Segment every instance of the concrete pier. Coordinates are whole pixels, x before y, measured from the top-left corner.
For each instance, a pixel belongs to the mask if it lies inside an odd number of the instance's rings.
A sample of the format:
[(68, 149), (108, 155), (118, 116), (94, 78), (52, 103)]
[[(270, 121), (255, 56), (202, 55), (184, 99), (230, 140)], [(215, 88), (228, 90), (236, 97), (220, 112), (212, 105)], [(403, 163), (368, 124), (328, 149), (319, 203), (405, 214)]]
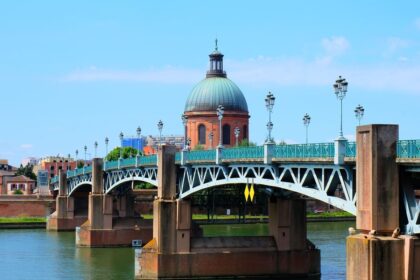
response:
[(356, 159), (357, 173), (357, 211), (356, 224), (359, 234), (350, 235), (347, 239), (347, 280), (404, 279), (409, 280), (420, 279), (420, 245), (419, 238), (399, 235), (400, 214), (399, 199), (399, 175), (396, 160), (396, 145), (398, 138), (398, 125), (366, 125), (357, 128), (357, 155)]
[[(151, 221), (147, 221), (127, 215), (130, 210), (126, 208), (132, 204), (127, 204), (126, 197), (117, 199), (110, 195), (104, 193), (103, 180), (103, 161), (99, 157), (92, 160), (92, 192), (89, 196), (88, 216), (88, 220), (76, 229), (76, 245), (86, 247), (103, 247), (126, 246), (131, 246), (132, 240), (142, 240), (144, 243), (152, 239), (152, 228)], [(115, 217), (113, 211), (114, 198), (117, 202), (118, 213)]]
[(207, 237), (194, 236), (191, 224), (191, 208), (189, 199), (176, 199), (175, 154), (175, 147), (163, 145), (159, 151), (158, 174), (159, 178), (158, 197), (154, 202), (153, 239), (143, 247), (142, 253), (135, 256), (136, 268), (135, 275), (136, 279), (184, 279), (224, 277), (232, 277), (251, 278), (260, 277), (273, 278), (284, 277), (289, 278), (320, 274), (320, 255), (318, 250), (306, 240), (305, 209), (305, 201), (273, 199), (270, 204), (270, 236), (256, 237)]
[(67, 178), (66, 173), (59, 169), (59, 191), (58, 195), (56, 199), (56, 211), (49, 216), (47, 220), (47, 230), (56, 231), (74, 231), (77, 226), (79, 226), (85, 222), (87, 218), (86, 216), (75, 216), (74, 209), (74, 198), (67, 195)]

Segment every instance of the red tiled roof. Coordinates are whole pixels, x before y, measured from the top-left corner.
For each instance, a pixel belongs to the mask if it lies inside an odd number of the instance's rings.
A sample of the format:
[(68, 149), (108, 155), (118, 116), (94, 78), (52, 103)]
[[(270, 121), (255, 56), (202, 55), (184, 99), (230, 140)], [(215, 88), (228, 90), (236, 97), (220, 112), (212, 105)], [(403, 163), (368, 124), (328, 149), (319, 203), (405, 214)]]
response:
[(35, 181), (23, 175), (18, 176), (9, 178), (8, 178), (7, 182), (35, 182)]

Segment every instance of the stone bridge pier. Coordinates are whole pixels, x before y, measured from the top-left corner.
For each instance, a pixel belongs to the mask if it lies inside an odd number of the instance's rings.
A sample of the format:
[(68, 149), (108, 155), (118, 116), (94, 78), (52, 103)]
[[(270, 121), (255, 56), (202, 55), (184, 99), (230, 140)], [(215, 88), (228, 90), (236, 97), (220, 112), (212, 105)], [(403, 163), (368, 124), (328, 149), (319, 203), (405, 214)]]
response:
[(142, 253), (135, 256), (135, 279), (189, 279), (199, 278), (211, 279), (215, 277), (236, 277), (247, 278), (264, 277), (268, 279), (281, 276), (285, 277), (319, 275), (320, 271), (320, 252), (306, 240), (306, 220), (305, 202), (301, 200), (285, 200), (274, 197), (270, 202), (270, 236), (242, 237), (201, 237), (199, 231), (194, 229), (191, 220), (191, 204), (188, 198), (176, 199), (175, 147), (163, 145), (158, 152), (158, 196), (154, 202), (153, 217), (153, 239), (143, 247)]
[(144, 243), (152, 239), (152, 227), (151, 222), (146, 221), (138, 217), (134, 217), (133, 197), (130, 192), (122, 196), (117, 197), (110, 194), (104, 193), (103, 166), (103, 160), (100, 158), (94, 158), (92, 162), (92, 191), (89, 195), (88, 206), (88, 220), (76, 229), (76, 245), (80, 246), (95, 247), (130, 246), (133, 240), (142, 240)]
[(383, 280), (400, 279), (411, 280), (420, 279), (420, 240), (417, 236), (399, 235), (400, 218), (405, 210), (400, 204), (402, 193), (402, 184), (406, 183), (407, 174), (399, 171), (396, 161), (396, 145), (398, 138), (398, 125), (366, 125), (357, 127), (357, 156), (356, 160), (357, 172), (357, 204), (356, 229), (349, 230), (351, 235), (347, 238), (347, 280), (374, 280), (379, 279)]
[(74, 205), (74, 197), (68, 196), (67, 191), (67, 178), (66, 173), (59, 169), (59, 191), (58, 195), (56, 199), (56, 211), (49, 216), (47, 220), (47, 230), (56, 231), (74, 231), (77, 226), (79, 226), (85, 222), (87, 218), (86, 216), (75, 216)]

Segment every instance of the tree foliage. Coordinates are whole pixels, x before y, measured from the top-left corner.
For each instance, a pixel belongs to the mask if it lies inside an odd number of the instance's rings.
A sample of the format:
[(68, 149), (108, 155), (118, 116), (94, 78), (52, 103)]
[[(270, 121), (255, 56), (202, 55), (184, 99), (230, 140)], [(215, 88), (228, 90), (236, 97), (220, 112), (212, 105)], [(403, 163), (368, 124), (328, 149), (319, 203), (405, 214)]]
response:
[(20, 165), (20, 166), (17, 170), (16, 174), (17, 176), (22, 175), (27, 177), (31, 179), (36, 181), (37, 180), (37, 176), (34, 174), (33, 169), (33, 165), (27, 164), (26, 166)]
[[(121, 148), (119, 147), (117, 147), (115, 148), (109, 152), (105, 159), (108, 161), (114, 161), (119, 159), (120, 157), (120, 152), (123, 159), (124, 159), (136, 156), (138, 151), (137, 149), (130, 147), (123, 147), (121, 152)], [(141, 155), (142, 155), (141, 151), (140, 154)]]
[(247, 138), (245, 138), (241, 140), (238, 145), (240, 147), (247, 147), (256, 146), (258, 145), (254, 142), (250, 142)]

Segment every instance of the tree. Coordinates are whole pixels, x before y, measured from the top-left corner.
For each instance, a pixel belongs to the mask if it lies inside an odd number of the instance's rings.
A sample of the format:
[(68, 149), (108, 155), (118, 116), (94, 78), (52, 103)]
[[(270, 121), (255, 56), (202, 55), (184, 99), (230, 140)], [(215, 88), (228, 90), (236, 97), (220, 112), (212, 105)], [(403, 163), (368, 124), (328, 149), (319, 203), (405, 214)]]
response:
[(255, 142), (251, 142), (246, 138), (245, 138), (241, 140), (238, 145), (240, 147), (246, 147), (257, 146)]
[(197, 144), (194, 148), (193, 150), (197, 151), (200, 150), (204, 150), (204, 146), (200, 144)]
[[(120, 158), (120, 154), (121, 148), (119, 147), (117, 147), (115, 148), (109, 152), (105, 159), (108, 161), (114, 161), (119, 159)], [(136, 156), (138, 151), (137, 149), (130, 147), (123, 147), (122, 150), (122, 157), (123, 159)], [(142, 155), (141, 151), (140, 154), (141, 155)]]
[(21, 164), (19, 168), (17, 170), (16, 174), (17, 176), (22, 175), (27, 177), (31, 179), (36, 181), (37, 180), (37, 176), (33, 173), (33, 165), (29, 164), (28, 164), (25, 166), (24, 166)]

